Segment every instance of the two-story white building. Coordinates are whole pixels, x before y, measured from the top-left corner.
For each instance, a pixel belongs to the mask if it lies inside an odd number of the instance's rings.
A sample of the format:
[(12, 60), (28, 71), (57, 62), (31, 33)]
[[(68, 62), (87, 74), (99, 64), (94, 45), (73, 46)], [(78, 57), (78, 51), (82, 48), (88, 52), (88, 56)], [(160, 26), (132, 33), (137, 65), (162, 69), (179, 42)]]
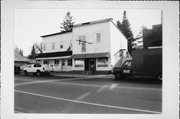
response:
[(40, 60), (43, 64), (47, 64), (50, 66), (52, 66), (55, 71), (69, 71), (87, 73), (102, 73), (110, 71), (112, 67), (116, 62), (115, 56), (114, 56), (120, 49), (124, 49), (127, 50), (127, 40), (126, 38), (113, 22), (111, 18), (107, 18), (109, 19), (105, 19), (94, 21), (79, 24), (75, 24), (72, 29), (72, 31), (56, 33), (42, 36), (43, 40), (42, 42), (43, 46), (43, 53), (38, 56), (36, 60)]
[(39, 54), (36, 58), (37, 61), (52, 68), (55, 71), (72, 71), (72, 57), (71, 59), (72, 53), (72, 49), (71, 51), (72, 43), (72, 31), (67, 31), (63, 32), (60, 32), (52, 34), (45, 35), (41, 36), (43, 38), (42, 43), (42, 52), (44, 53)]

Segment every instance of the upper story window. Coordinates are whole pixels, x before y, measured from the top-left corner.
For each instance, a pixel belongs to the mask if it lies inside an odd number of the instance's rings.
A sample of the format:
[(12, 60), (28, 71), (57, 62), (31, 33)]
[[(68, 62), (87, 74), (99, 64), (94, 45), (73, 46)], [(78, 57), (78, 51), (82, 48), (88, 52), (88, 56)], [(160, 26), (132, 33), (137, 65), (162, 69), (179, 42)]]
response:
[(85, 35), (82, 36), (79, 36), (79, 41), (80, 39), (82, 47), (81, 50), (82, 52), (86, 52), (86, 44), (85, 40), (86, 42)]
[(55, 49), (55, 44), (56, 43), (52, 42), (52, 49)]
[(60, 49), (64, 48), (63, 47), (63, 42), (61, 40), (60, 45)]
[(96, 42), (99, 43), (101, 42), (101, 34), (100, 33), (96, 33)]
[(46, 44), (44, 42), (42, 45), (42, 50), (46, 50)]

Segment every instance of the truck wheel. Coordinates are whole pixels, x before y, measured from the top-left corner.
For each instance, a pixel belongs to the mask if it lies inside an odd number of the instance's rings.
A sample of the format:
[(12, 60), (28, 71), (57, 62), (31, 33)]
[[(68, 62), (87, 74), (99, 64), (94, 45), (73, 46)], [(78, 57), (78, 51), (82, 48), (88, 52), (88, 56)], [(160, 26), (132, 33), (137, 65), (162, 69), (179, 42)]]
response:
[(39, 76), (40, 76), (41, 72), (38, 70), (37, 69), (36, 75)]
[(115, 73), (115, 79), (117, 80), (121, 78), (123, 76), (119, 73)]
[(162, 73), (158, 73), (157, 75), (157, 79), (160, 80), (162, 80)]
[(28, 73), (25, 69), (24, 74), (27, 75), (28, 75)]

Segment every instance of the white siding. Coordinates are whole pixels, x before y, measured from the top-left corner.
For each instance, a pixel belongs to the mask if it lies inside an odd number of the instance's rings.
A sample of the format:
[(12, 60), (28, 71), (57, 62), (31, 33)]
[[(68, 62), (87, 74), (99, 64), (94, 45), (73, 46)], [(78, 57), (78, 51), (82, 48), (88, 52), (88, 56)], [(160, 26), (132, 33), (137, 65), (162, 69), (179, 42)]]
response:
[[(73, 28), (73, 54), (77, 54), (90, 53), (95, 53), (110, 52), (110, 42), (109, 38), (110, 40), (109, 26), (109, 22), (104, 22), (106, 23), (102, 23), (90, 25), (86, 25), (79, 27), (77, 27)], [(79, 46), (79, 41), (76, 40), (79, 40), (79, 36), (81, 36), (85, 35), (85, 38), (87, 42), (94, 43), (92, 44), (87, 44), (86, 42), (86, 52), (82, 52), (81, 50), (82, 46), (81, 43)], [(99, 43), (96, 42), (96, 34), (99, 33), (101, 34), (101, 42)]]
[[(68, 33), (70, 32), (62, 34), (54, 35), (46, 37), (43, 38), (42, 42), (43, 46), (45, 44), (46, 47), (45, 50), (43, 48), (43, 53), (52, 52), (54, 52), (67, 51), (67, 50), (69, 47), (72, 41), (72, 32)], [(52, 45), (53, 41), (55, 45), (55, 49), (52, 49)], [(60, 48), (60, 44), (63, 43), (63, 48)]]
[(111, 44), (110, 48), (111, 46), (111, 65), (113, 66), (115, 64), (115, 60), (114, 55), (118, 50), (122, 49), (126, 49), (127, 51), (127, 41), (126, 37), (122, 34), (122, 32), (118, 30), (116, 26), (111, 22), (110, 25), (110, 32)]

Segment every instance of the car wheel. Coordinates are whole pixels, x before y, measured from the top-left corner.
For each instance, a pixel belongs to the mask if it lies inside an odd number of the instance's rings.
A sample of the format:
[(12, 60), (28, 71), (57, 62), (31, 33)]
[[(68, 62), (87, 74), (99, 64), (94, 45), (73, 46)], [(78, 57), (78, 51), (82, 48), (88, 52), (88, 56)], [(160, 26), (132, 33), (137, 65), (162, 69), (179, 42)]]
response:
[(157, 75), (157, 79), (160, 80), (162, 80), (162, 73), (158, 73)]
[(38, 70), (37, 69), (36, 75), (39, 76), (40, 76), (41, 72)]

